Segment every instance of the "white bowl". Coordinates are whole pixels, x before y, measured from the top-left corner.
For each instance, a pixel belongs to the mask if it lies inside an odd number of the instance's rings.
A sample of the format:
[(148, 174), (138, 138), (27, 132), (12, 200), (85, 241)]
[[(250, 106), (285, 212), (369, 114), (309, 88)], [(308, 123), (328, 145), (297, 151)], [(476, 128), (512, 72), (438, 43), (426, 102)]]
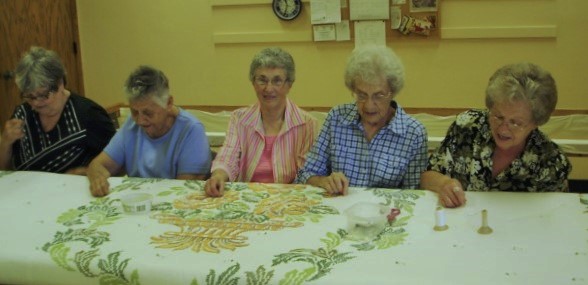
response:
[(149, 213), (151, 209), (151, 205), (153, 197), (151, 194), (145, 193), (130, 193), (125, 195), (120, 198), (123, 208), (126, 213), (134, 214), (138, 214)]
[(584, 204), (588, 205), (588, 194), (580, 194), (580, 202)]
[(347, 228), (351, 239), (358, 240), (369, 240), (374, 238), (385, 228), (387, 221), (387, 216), (390, 212), (390, 208), (381, 204), (366, 202), (359, 202), (344, 211), (347, 217)]

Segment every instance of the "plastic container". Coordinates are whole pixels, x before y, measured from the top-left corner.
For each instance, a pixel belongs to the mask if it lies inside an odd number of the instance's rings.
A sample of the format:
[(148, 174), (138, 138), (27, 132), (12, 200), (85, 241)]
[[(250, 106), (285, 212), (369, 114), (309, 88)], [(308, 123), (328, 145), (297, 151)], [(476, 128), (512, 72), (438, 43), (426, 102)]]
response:
[(143, 193), (130, 193), (125, 195), (120, 198), (123, 208), (126, 213), (133, 214), (139, 214), (150, 213), (151, 207), (153, 197), (151, 194)]
[(580, 201), (583, 205), (584, 204), (588, 205), (588, 194), (580, 194)]
[(358, 202), (344, 211), (347, 217), (347, 229), (349, 234), (349, 238), (355, 240), (369, 240), (375, 238), (385, 227), (388, 221), (387, 216), (390, 212), (390, 208), (381, 204), (366, 202)]

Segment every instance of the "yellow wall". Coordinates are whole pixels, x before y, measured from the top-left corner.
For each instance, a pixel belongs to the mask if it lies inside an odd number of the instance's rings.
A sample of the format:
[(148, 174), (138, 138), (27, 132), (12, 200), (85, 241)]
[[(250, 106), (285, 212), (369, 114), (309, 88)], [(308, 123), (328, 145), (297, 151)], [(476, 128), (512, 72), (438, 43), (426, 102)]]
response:
[[(253, 54), (265, 46), (279, 45), (291, 52), (297, 64), (297, 80), (289, 96), (302, 106), (330, 106), (352, 100), (344, 86), (342, 76), (346, 58), (355, 45), (351, 42), (313, 42), (309, 17), (310, 3), (306, 0), (303, 14), (292, 22), (279, 22), (270, 9), (270, 0), (77, 0), (85, 89), (85, 95), (106, 106), (124, 102), (122, 85), (130, 71), (140, 64), (150, 64), (163, 70), (169, 77), (173, 94), (178, 105), (250, 105), (255, 99), (252, 87), (248, 81), (248, 65)], [(446, 107), (466, 108), (483, 106), (483, 93), (487, 79), (495, 69), (503, 64), (525, 60), (534, 62), (551, 71), (556, 79), (560, 93), (559, 109), (588, 109), (586, 74), (588, 37), (584, 34), (588, 23), (588, 0), (442, 0), (441, 11), (442, 39), (417, 38), (392, 40), (387, 43), (403, 58), (407, 72), (406, 86), (397, 99), (405, 107)]]
[[(303, 14), (293, 22), (279, 22), (272, 12), (268, 0), (77, 0), (85, 89), (85, 94), (106, 107), (125, 102), (121, 86), (132, 69), (141, 64), (150, 64), (163, 70), (169, 76), (172, 92), (178, 105), (246, 105), (255, 102), (255, 95), (248, 79), (248, 66), (254, 53), (266, 46), (279, 45), (291, 52), (297, 64), (297, 80), (289, 96), (302, 106), (331, 106), (351, 100), (350, 93), (345, 89), (342, 78), (346, 58), (355, 45), (351, 42), (313, 42), (309, 15), (310, 3), (306, 0)], [(397, 99), (405, 107), (433, 107), (460, 108), (483, 107), (483, 93), (487, 79), (495, 69), (504, 64), (525, 60), (534, 62), (551, 71), (557, 81), (560, 94), (558, 109), (588, 110), (587, 55), (588, 40), (585, 31), (588, 26), (588, 0), (441, 0), (442, 39), (415, 38), (391, 40), (387, 43), (403, 58), (407, 72), (406, 86)], [(574, 172), (571, 178), (587, 178), (585, 173), (586, 159), (574, 158)]]

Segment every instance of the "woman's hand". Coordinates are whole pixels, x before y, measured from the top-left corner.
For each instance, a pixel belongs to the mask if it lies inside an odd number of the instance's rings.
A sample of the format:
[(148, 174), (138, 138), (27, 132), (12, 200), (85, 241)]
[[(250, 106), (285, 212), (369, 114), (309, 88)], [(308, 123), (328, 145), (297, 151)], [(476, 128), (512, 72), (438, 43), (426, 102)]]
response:
[(2, 133), (2, 142), (12, 145), (16, 140), (20, 139), (25, 136), (24, 129), (24, 121), (19, 119), (14, 118), (9, 120), (5, 123), (4, 131)]
[(307, 184), (311, 184), (311, 185), (325, 189), (328, 194), (335, 195), (347, 195), (348, 191), (349, 182), (345, 175), (341, 172), (334, 172), (327, 176), (315, 176), (311, 177), (307, 180)]
[(461, 184), (458, 180), (454, 179), (447, 179), (442, 183), (441, 188), (437, 191), (440, 204), (445, 207), (450, 208), (458, 207), (465, 204), (466, 202), (465, 192), (464, 192)]
[(223, 196), (224, 192), (225, 182), (228, 181), (228, 175), (224, 170), (218, 169), (213, 172), (211, 176), (206, 182), (204, 188), (206, 195), (210, 197), (219, 197)]
[(101, 197), (105, 196), (109, 194), (109, 183), (107, 179), (111, 176), (108, 170), (100, 165), (91, 164), (87, 171), (87, 176), (90, 183), (90, 188), (91, 194), (95, 197)]

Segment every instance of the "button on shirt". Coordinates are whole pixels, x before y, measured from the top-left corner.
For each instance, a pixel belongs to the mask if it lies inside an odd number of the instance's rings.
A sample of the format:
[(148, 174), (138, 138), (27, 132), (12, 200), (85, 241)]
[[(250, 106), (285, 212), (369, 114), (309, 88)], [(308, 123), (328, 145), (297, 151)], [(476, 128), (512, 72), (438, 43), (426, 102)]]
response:
[(308, 155), (305, 165), (299, 172), (296, 181), (298, 183), (305, 183), (311, 176), (327, 176), (334, 172), (343, 172), (349, 180), (349, 185), (353, 187), (406, 188), (418, 188), (420, 180), (420, 176), (426, 167), (427, 159), (427, 135), (426, 130), (422, 124), (404, 112), (402, 108), (393, 101), (391, 105), (396, 109), (396, 115), (388, 124), (381, 129), (371, 141), (367, 142), (356, 104), (345, 104), (334, 107), (329, 113), (322, 128), (318, 138)]

